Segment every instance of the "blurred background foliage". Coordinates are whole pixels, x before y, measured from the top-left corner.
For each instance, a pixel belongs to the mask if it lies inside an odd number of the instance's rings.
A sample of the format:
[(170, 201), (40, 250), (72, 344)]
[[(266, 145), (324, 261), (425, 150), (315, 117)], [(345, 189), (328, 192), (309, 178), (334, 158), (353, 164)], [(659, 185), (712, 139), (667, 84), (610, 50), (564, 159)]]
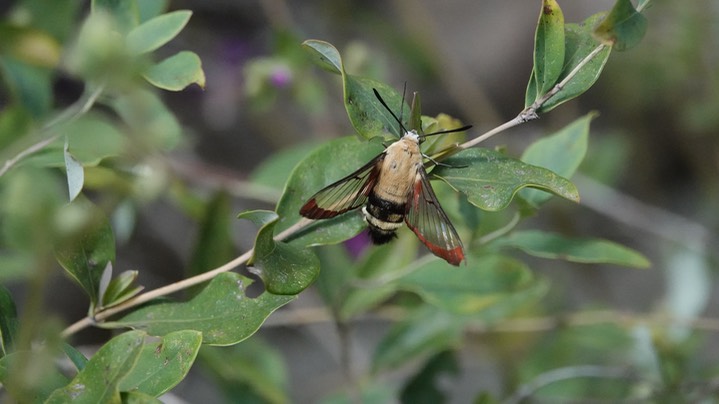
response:
[[(203, 347), (198, 365), (172, 393), (186, 401), (269, 402), (348, 402), (347, 373), (359, 378), (366, 401), (382, 401), (397, 395), (408, 402), (448, 400), (454, 402), (505, 400), (517, 403), (531, 393), (541, 397), (644, 398), (650, 391), (658, 401), (709, 397), (719, 391), (719, 295), (716, 284), (719, 189), (719, 8), (713, 0), (698, 0), (692, 3), (655, 0), (645, 12), (650, 27), (642, 43), (627, 52), (614, 52), (597, 84), (582, 96), (529, 123), (494, 138), (482, 147), (502, 146), (517, 156), (531, 143), (594, 109), (601, 113), (592, 123), (588, 155), (574, 180), (583, 199), (578, 206), (554, 197), (537, 216), (521, 224), (523, 229), (541, 228), (568, 235), (606, 238), (639, 250), (653, 262), (652, 270), (635, 270), (606, 265), (583, 265), (522, 256), (535, 273), (550, 280), (541, 304), (491, 327), (478, 321), (461, 332), (431, 308), (406, 321), (445, 327), (425, 327), (431, 345), (454, 348), (419, 356), (395, 322), (402, 313), (379, 309), (347, 323), (334, 324), (321, 305), (339, 291), (322, 289), (332, 282), (322, 278), (287, 309), (274, 314), (254, 338), (230, 348)], [(93, 201), (110, 216), (117, 243), (116, 270), (140, 270), (140, 283), (149, 288), (164, 285), (226, 262), (237, 252), (251, 248), (256, 230), (250, 223), (226, 219), (236, 211), (274, 207), (284, 181), (262, 176), (263, 161), (275, 155), (291, 164), (320, 141), (353, 133), (343, 106), (339, 79), (314, 68), (299, 45), (308, 37), (329, 40), (341, 51), (348, 72), (421, 91), (425, 114), (444, 112), (474, 125), (478, 134), (507, 120), (521, 111), (530, 68), (538, 4), (495, 0), (443, 2), (381, 1), (146, 1), (140, 13), (153, 14), (152, 7), (193, 10), (192, 20), (176, 39), (156, 52), (156, 62), (187, 48), (199, 54), (207, 80), (204, 89), (194, 85), (180, 92), (148, 92), (124, 71), (146, 65), (124, 65), (125, 58), (112, 59), (112, 49), (98, 49), (101, 66), (71, 57), (79, 45), (74, 40), (90, 5), (80, 1), (24, 0), (0, 4), (0, 65), (4, 82), (0, 90), (0, 153), (3, 163), (40, 139), (41, 123), (86, 95), (93, 78), (84, 70), (118, 69), (117, 81), (106, 84), (113, 103), (96, 107), (82, 120), (58, 129), (89, 139), (79, 141), (104, 159), (86, 162), (85, 183), (98, 197)], [(52, 321), (30, 322), (17, 341), (31, 341), (30, 335), (57, 335), (60, 322), (71, 323), (87, 314), (79, 289), (56, 270), (51, 249), (55, 230), (45, 227), (68, 200), (63, 174), (34, 169), (30, 163), (2, 181), (3, 248), (21, 253), (3, 257), (0, 279), (12, 292), (21, 320), (50, 315)], [(578, 22), (613, 5), (610, 1), (561, 2), (566, 21)], [(31, 157), (50, 167), (63, 167), (61, 142)], [(109, 339), (110, 333), (96, 328), (76, 335), (77, 344), (91, 346)], [(233, 240), (206, 240), (215, 229), (230, 229)], [(390, 357), (388, 344), (406, 348), (404, 361)], [(405, 304), (414, 297), (401, 295), (396, 307)], [(323, 277), (343, 277), (329, 270)], [(351, 357), (348, 370), (340, 364)]]

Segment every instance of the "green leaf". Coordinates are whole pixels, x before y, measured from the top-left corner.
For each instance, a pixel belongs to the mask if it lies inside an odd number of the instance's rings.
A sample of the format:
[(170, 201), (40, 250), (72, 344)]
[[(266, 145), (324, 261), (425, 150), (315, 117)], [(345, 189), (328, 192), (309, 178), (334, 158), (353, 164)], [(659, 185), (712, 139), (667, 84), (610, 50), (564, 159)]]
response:
[(136, 280), (139, 273), (139, 271), (129, 270), (122, 273), (110, 281), (106, 290), (102, 297), (102, 307), (105, 308), (117, 305), (129, 299), (139, 293), (144, 287), (133, 285)]
[(86, 365), (68, 385), (53, 392), (46, 402), (50, 404), (67, 402), (82, 403), (120, 402), (120, 392), (118, 386), (121, 380), (132, 371), (142, 350), (146, 334), (141, 331), (128, 331), (108, 341), (90, 360)]
[[(276, 211), (280, 218), (275, 230), (279, 232), (298, 222), (301, 218), (299, 213), (300, 209), (309, 198), (324, 187), (357, 170), (383, 151), (384, 147), (377, 141), (365, 142), (350, 136), (327, 142), (311, 153), (293, 170), (288, 181), (283, 194), (277, 206)], [(339, 243), (352, 237), (366, 226), (359, 212), (349, 212), (334, 218), (317, 221), (307, 226), (304, 230), (288, 240), (292, 244), (299, 247)]]
[(179, 91), (194, 83), (204, 89), (205, 85), (205, 76), (199, 56), (193, 52), (187, 51), (182, 51), (148, 68), (143, 74), (143, 77), (151, 84), (159, 88), (171, 91)]
[(55, 248), (55, 255), (58, 261), (65, 270), (87, 293), (93, 306), (98, 306), (100, 280), (107, 264), (115, 259), (115, 240), (109, 223), (102, 211), (89, 201), (83, 198), (79, 198), (62, 209), (60, 215), (63, 221), (60, 225), (62, 236)]
[(162, 401), (150, 395), (137, 391), (131, 391), (127, 392), (121, 392), (121, 400), (123, 404), (162, 404)]
[(18, 102), (36, 119), (43, 117), (49, 112), (52, 100), (52, 70), (47, 68), (34, 66), (27, 64), (5, 55), (0, 60), (0, 72), (14, 99)]
[(469, 202), (482, 209), (492, 211), (497, 211), (507, 207), (516, 193), (522, 188), (531, 187), (548, 191), (575, 202), (579, 202), (579, 196), (576, 187), (568, 180), (542, 167), (533, 166), (491, 150), (479, 148), (474, 148), (462, 151), (450, 157), (444, 161), (450, 167), (440, 166), (435, 168), (432, 173), (457, 190), (467, 195)]
[(145, 22), (153, 18), (158, 16), (167, 10), (168, 6), (169, 0), (143, 0), (137, 4), (139, 13), (140, 23)]
[[(539, 97), (543, 96), (556, 84), (562, 70), (565, 54), (564, 21), (563, 12), (555, 0), (543, 0), (535, 35), (534, 62), (532, 77), (529, 84), (525, 104), (529, 106)], [(534, 98), (529, 98), (532, 94)]]
[(445, 350), (460, 340), (464, 323), (463, 319), (428, 305), (422, 305), (408, 317), (394, 326), (378, 345), (373, 357), (373, 370), (376, 371), (395, 368), (422, 355), (430, 355)]
[(26, 403), (43, 403), (54, 391), (67, 385), (69, 381), (56, 365), (56, 359), (47, 348), (29, 351), (17, 351), (0, 358), (0, 382), (3, 386), (3, 398), (12, 398), (11, 402)]
[(281, 353), (278, 348), (264, 342), (258, 336), (231, 347), (203, 347), (200, 353), (200, 359), (204, 371), (209, 371), (214, 379), (218, 380), (229, 401), (239, 401), (243, 399), (250, 401), (248, 397), (256, 396), (259, 401), (269, 403), (288, 403), (289, 399), (287, 394), (288, 386), (288, 377), (286, 367)]
[[(592, 34), (593, 28), (607, 13), (598, 13), (588, 18), (581, 24), (565, 24), (565, 57), (564, 66), (558, 81), (562, 81), (600, 45)], [(590, 88), (597, 80), (611, 52), (611, 47), (605, 46), (589, 61), (555, 94), (550, 98), (539, 108), (538, 112), (543, 113), (547, 112), (559, 105), (578, 96)]]
[(2, 285), (0, 285), (0, 359), (12, 351), (17, 331), (17, 312), (15, 304), (9, 291)]
[(59, 129), (60, 137), (41, 151), (25, 159), (23, 164), (41, 167), (66, 167), (66, 156), (63, 138), (67, 139), (68, 149), (75, 160), (84, 167), (94, 167), (107, 158), (118, 156), (124, 152), (126, 144), (126, 137), (104, 118), (99, 116), (87, 115)]
[(82, 165), (69, 151), (68, 144), (66, 140), (64, 151), (64, 156), (67, 179), (69, 198), (71, 202), (79, 195), (82, 190), (84, 182), (84, 170)]
[(113, 107), (128, 125), (132, 129), (138, 134), (142, 134), (143, 140), (147, 139), (151, 145), (161, 148), (170, 149), (177, 145), (182, 137), (182, 130), (175, 116), (155, 93), (143, 90), (135, 90), (123, 94), (114, 99)]
[(517, 294), (522, 294), (534, 288), (537, 281), (527, 267), (522, 263), (509, 257), (498, 255), (469, 255), (467, 268), (453, 269), (448, 269), (445, 262), (438, 260), (433, 260), (422, 265), (416, 270), (397, 281), (397, 288), (416, 293), (429, 303), (448, 311), (459, 313), (479, 313), (504, 304), (506, 300)]
[(91, 9), (93, 13), (104, 12), (112, 16), (116, 23), (118, 28), (122, 34), (125, 34), (138, 25), (139, 21), (139, 11), (137, 3), (137, 0), (92, 0), (91, 5)]
[(613, 8), (602, 22), (595, 28), (594, 32), (595, 36), (605, 44), (611, 46), (619, 51), (627, 50), (637, 45), (646, 33), (647, 25), (647, 20), (645, 16), (637, 12), (630, 0), (617, 0)]
[[(569, 178), (574, 174), (586, 155), (590, 123), (597, 113), (589, 113), (583, 117), (579, 118), (558, 132), (534, 142), (524, 152), (521, 159), (526, 163), (546, 168), (563, 177)], [(551, 195), (542, 191), (531, 189), (520, 190), (520, 195), (533, 206), (537, 206), (549, 199)]]
[(89, 360), (78, 350), (74, 347), (66, 343), (62, 344), (63, 350), (68, 358), (72, 361), (78, 371), (82, 371), (87, 364)]
[(319, 40), (307, 40), (302, 43), (303, 49), (308, 53), (312, 61), (318, 66), (329, 72), (337, 74), (343, 74), (344, 69), (342, 63), (341, 57), (338, 51), (334, 46), (327, 42)]
[(637, 251), (631, 249), (610, 241), (598, 239), (587, 239), (569, 238), (558, 234), (539, 231), (516, 231), (510, 235), (495, 242), (498, 246), (508, 246), (517, 248), (531, 255), (545, 258), (562, 259), (573, 262), (586, 263), (605, 263), (640, 268), (646, 268), (650, 266), (648, 259)]
[(408, 125), (407, 118), (401, 117), (401, 111), (409, 111), (407, 105), (403, 102), (402, 95), (393, 88), (381, 82), (369, 78), (347, 75), (343, 75), (344, 89), (344, 103), (351, 123), (361, 138), (368, 139), (379, 137), (395, 140), (402, 134), (397, 134), (398, 128), (398, 123), (392, 115), (380, 102), (372, 90), (377, 90), (382, 98), (393, 111), (395, 115), (401, 119), (406, 129)]
[(234, 243), (231, 236), (232, 215), (231, 200), (228, 194), (222, 190), (215, 193), (209, 202), (205, 205), (198, 232), (197, 238), (188, 268), (188, 275), (192, 276), (209, 271), (231, 260), (235, 255)]
[(344, 286), (340, 295), (341, 300), (338, 312), (340, 319), (348, 320), (357, 315), (366, 311), (387, 299), (397, 291), (397, 285), (393, 282), (389, 282), (385, 279), (394, 279), (401, 273), (407, 270), (407, 266), (416, 258), (418, 241), (414, 235), (407, 232), (392, 243), (387, 245), (374, 247), (364, 255), (361, 261), (355, 265), (353, 272), (355, 281)]
[(178, 10), (152, 18), (131, 30), (126, 37), (127, 46), (131, 53), (136, 54), (140, 54), (154, 51), (171, 40), (185, 27), (193, 12), (186, 10)]
[(139, 391), (157, 397), (168, 391), (184, 379), (194, 362), (202, 342), (202, 335), (199, 331), (187, 330), (169, 333), (162, 338), (154, 337), (146, 337), (137, 361), (129, 373), (124, 376), (119, 383), (118, 388), (122, 391)]
[(397, 138), (396, 129), (398, 125), (391, 113), (381, 104), (374, 94), (373, 89), (377, 90), (385, 101), (394, 111), (395, 115), (403, 119), (403, 124), (406, 129), (409, 125), (407, 120), (402, 117), (400, 111), (409, 111), (403, 100), (403, 96), (394, 89), (381, 82), (363, 77), (349, 75), (344, 70), (340, 55), (336, 48), (327, 42), (315, 40), (308, 40), (303, 43), (304, 48), (310, 55), (315, 64), (328, 71), (342, 76), (344, 102), (350, 121), (360, 137), (366, 139), (370, 139), (374, 137)]
[(262, 279), (268, 292), (279, 295), (296, 295), (309, 286), (317, 277), (319, 273), (319, 261), (312, 251), (302, 247), (298, 247), (282, 242), (277, 242), (273, 239), (275, 227), (279, 218), (276, 213), (269, 211), (251, 211), (242, 213), (237, 217), (249, 220), (261, 227), (256, 237), (251, 264), (253, 266), (250, 270)]
[(153, 335), (164, 335), (174, 331), (191, 329), (203, 332), (203, 343), (211, 345), (233, 345), (253, 335), (269, 315), (277, 309), (293, 300), (294, 296), (278, 296), (265, 292), (254, 298), (246, 297), (245, 290), (252, 284), (252, 280), (235, 273), (222, 273), (213, 279), (203, 291), (187, 302), (160, 303), (140, 308), (119, 320), (108, 325), (130, 327), (144, 329)]
[(284, 187), (294, 167), (296, 166), (313, 151), (318, 148), (318, 143), (313, 142), (294, 146), (287, 149), (282, 150), (273, 154), (259, 164), (254, 170), (250, 176), (250, 180), (254, 183), (281, 191)]

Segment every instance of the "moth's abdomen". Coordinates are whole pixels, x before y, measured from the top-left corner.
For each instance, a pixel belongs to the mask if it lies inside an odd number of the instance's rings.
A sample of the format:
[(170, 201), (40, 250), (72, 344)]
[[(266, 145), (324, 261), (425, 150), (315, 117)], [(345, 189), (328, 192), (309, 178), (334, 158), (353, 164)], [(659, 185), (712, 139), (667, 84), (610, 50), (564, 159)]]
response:
[(372, 193), (369, 197), (368, 203), (362, 210), (369, 229), (369, 234), (374, 244), (384, 244), (392, 240), (396, 235), (396, 230), (401, 227), (406, 209), (406, 203), (401, 204), (383, 199)]

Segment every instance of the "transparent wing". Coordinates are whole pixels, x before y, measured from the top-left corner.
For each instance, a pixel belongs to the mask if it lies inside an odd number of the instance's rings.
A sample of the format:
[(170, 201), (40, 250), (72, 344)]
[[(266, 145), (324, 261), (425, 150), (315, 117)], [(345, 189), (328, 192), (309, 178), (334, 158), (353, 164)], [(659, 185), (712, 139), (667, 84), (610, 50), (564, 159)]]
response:
[(300, 210), (301, 215), (311, 219), (322, 219), (331, 218), (350, 210), (355, 209), (365, 204), (372, 189), (375, 185), (380, 173), (380, 164), (384, 158), (385, 153), (382, 153), (355, 172), (326, 187), (318, 192), (305, 203)]
[(441, 207), (428, 180), (424, 168), (420, 167), (411, 197), (408, 203), (405, 219), (408, 226), (429, 249), (434, 254), (444, 259), (452, 265), (459, 265), (464, 259), (463, 246), (461, 240), (446, 214)]

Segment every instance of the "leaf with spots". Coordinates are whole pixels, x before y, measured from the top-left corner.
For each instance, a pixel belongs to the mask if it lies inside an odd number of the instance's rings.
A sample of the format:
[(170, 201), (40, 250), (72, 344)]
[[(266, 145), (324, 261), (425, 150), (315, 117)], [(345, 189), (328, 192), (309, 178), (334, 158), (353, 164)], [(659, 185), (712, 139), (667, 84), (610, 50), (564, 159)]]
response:
[(242, 213), (239, 217), (249, 220), (261, 228), (256, 237), (250, 271), (258, 275), (263, 281), (267, 290), (271, 293), (281, 295), (296, 295), (309, 286), (319, 275), (320, 268), (318, 259), (311, 250), (279, 241), (273, 239), (274, 228), (278, 222), (279, 217), (276, 213), (269, 211), (251, 211)]
[(545, 168), (528, 164), (495, 151), (479, 148), (475, 148), (462, 151), (443, 161), (447, 166), (438, 166), (431, 173), (467, 196), (469, 202), (483, 210), (498, 211), (507, 207), (517, 192), (522, 188), (529, 187), (544, 190), (573, 201), (579, 202), (579, 195), (577, 189), (570, 181)]
[[(275, 210), (280, 218), (275, 228), (276, 232), (281, 232), (301, 220), (300, 209), (309, 198), (324, 187), (338, 180), (360, 168), (377, 155), (384, 149), (380, 142), (376, 141), (365, 142), (351, 136), (333, 140), (320, 146), (312, 152), (294, 168), (287, 183), (283, 194)], [(351, 211), (331, 219), (315, 221), (287, 241), (292, 245), (301, 247), (339, 243), (354, 236), (367, 226), (358, 211)]]
[(168, 391), (180, 382), (186, 375), (195, 360), (202, 342), (202, 333), (192, 330), (185, 330), (170, 333), (161, 338), (157, 337), (147, 337), (135, 365), (129, 373), (123, 378), (119, 384), (120, 391), (138, 391), (156, 397)]
[[(368, 78), (351, 75), (346, 73), (338, 50), (328, 42), (317, 40), (307, 40), (302, 45), (315, 63), (325, 70), (342, 76), (344, 104), (351, 123), (361, 138), (368, 139), (379, 136), (387, 139), (398, 138), (397, 122), (381, 103), (374, 94), (373, 89), (377, 90), (385, 101), (398, 117), (402, 117), (404, 111), (409, 111), (403, 96), (393, 88), (381, 82)], [(408, 119), (402, 118), (405, 128), (409, 127)]]
[(115, 242), (111, 227), (103, 212), (88, 200), (82, 197), (78, 197), (71, 203), (63, 208), (58, 216), (62, 218), (60, 225), (61, 240), (55, 247), (56, 259), (70, 276), (74, 280), (83, 288), (90, 298), (93, 308), (99, 305), (99, 296), (100, 280), (107, 264), (115, 259)]
[(252, 284), (252, 280), (236, 273), (222, 273), (213, 279), (204, 290), (187, 302), (172, 302), (160, 303), (143, 307), (112, 323), (107, 323), (107, 326), (118, 327), (130, 327), (144, 330), (153, 335), (164, 335), (181, 330), (196, 330), (202, 332), (204, 344), (215, 345), (230, 345), (238, 343), (255, 333), (270, 314), (282, 306), (294, 300), (295, 296), (280, 296), (265, 292), (256, 297), (248, 297), (245, 290)]
[(77, 403), (121, 403), (120, 392), (118, 385), (125, 376), (130, 373), (137, 361), (142, 350), (146, 334), (141, 331), (129, 331), (110, 340), (90, 359), (84, 368), (68, 385), (53, 392), (46, 402), (51, 404), (72, 402)]

